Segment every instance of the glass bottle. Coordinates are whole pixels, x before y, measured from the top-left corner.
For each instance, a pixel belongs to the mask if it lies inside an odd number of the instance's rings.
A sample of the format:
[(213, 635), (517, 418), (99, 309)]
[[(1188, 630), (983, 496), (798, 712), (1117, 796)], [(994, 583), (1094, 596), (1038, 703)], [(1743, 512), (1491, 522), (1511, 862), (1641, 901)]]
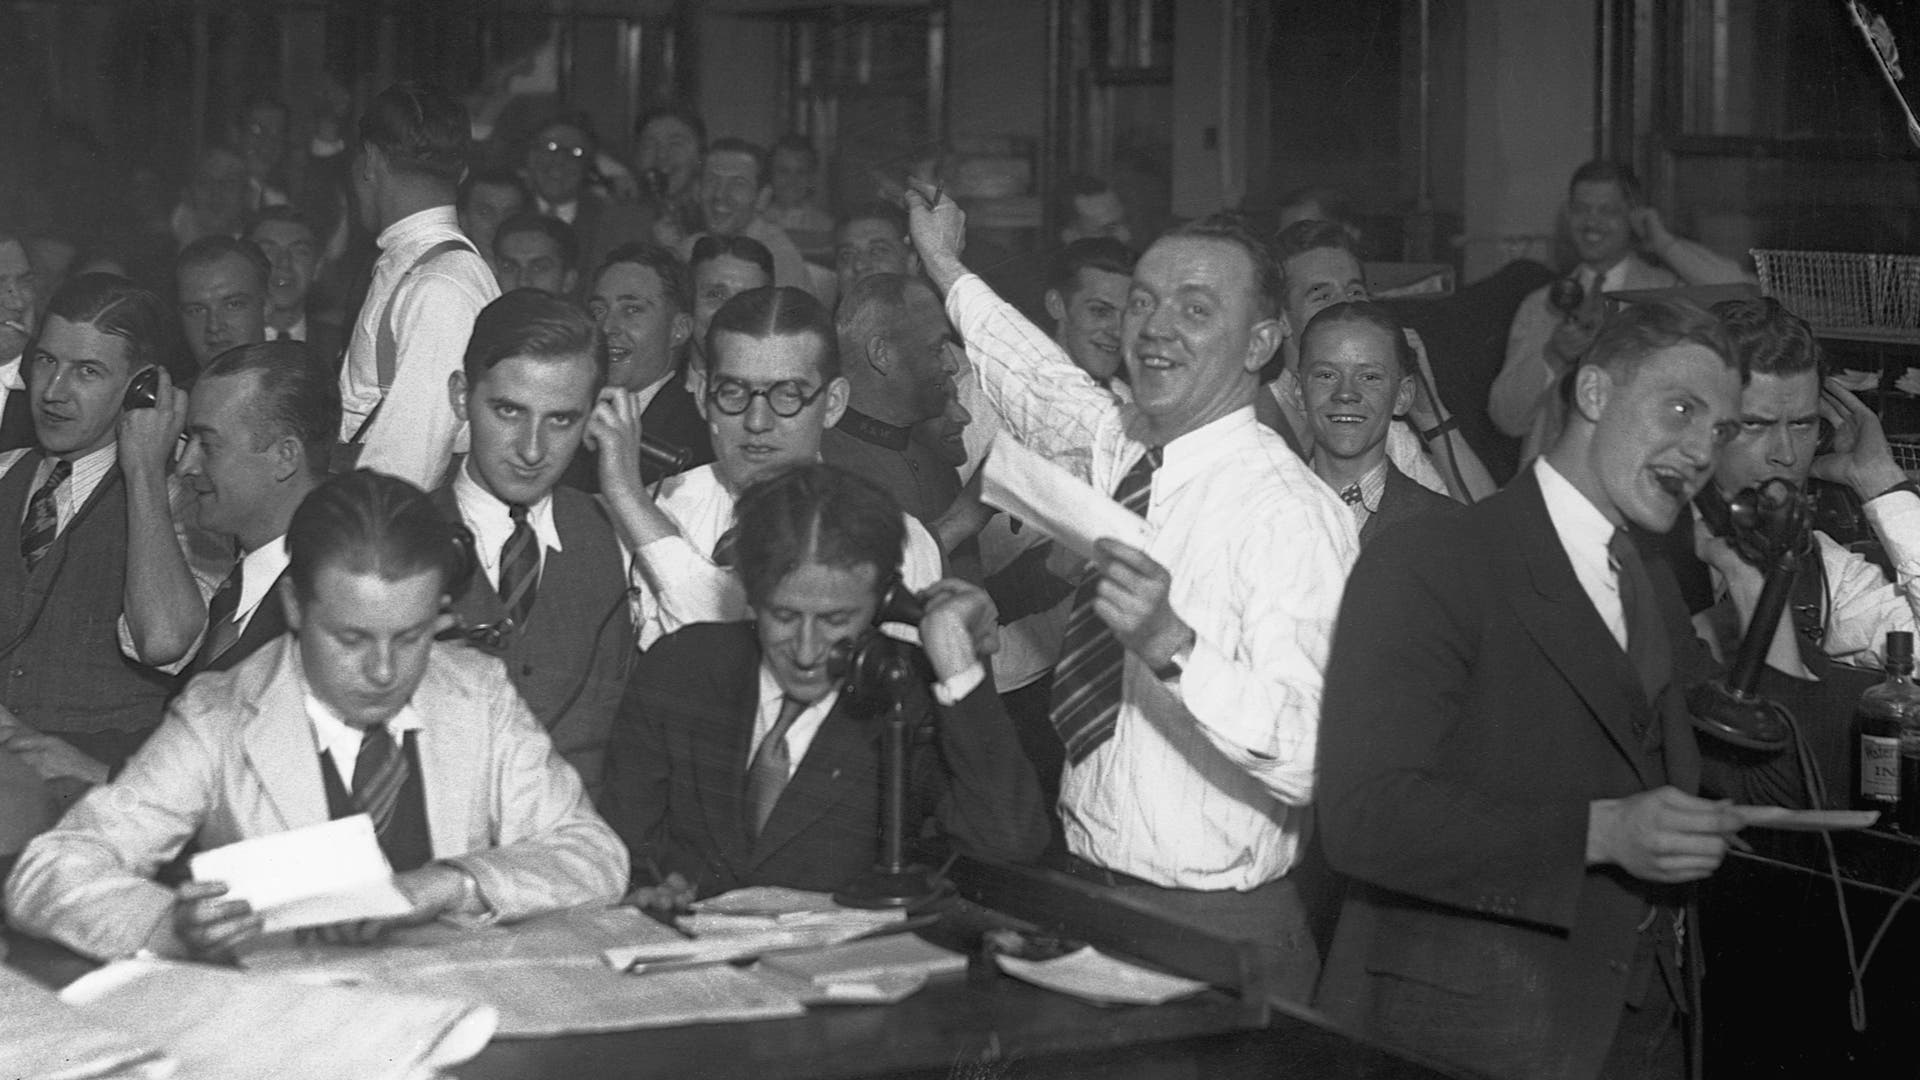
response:
[(1902, 810), (1903, 735), (1911, 725), (1916, 768), (1920, 768), (1920, 688), (1913, 685), (1913, 634), (1897, 630), (1888, 634), (1885, 655), (1886, 680), (1862, 693), (1855, 714), (1855, 761), (1854, 806), (1859, 809), (1883, 811), (1882, 827), (1898, 826)]

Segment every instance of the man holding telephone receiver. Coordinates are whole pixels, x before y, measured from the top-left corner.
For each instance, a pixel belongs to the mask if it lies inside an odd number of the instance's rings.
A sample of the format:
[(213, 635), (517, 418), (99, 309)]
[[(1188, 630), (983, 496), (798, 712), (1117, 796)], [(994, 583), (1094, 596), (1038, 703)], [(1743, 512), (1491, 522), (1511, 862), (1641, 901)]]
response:
[(1579, 264), (1570, 276), (1537, 290), (1524, 299), (1512, 320), (1504, 365), (1490, 390), (1489, 415), (1504, 434), (1527, 440), (1522, 459), (1530, 459), (1554, 441), (1560, 414), (1550, 391), (1593, 341), (1607, 312), (1606, 292), (1734, 283), (1751, 280), (1740, 266), (1701, 245), (1672, 235), (1657, 210), (1646, 204), (1640, 183), (1630, 167), (1602, 159), (1583, 164), (1573, 175), (1564, 217)]
[(124, 656), (115, 630), (123, 613), (138, 656), (155, 666), (185, 657), (205, 618), (205, 605), (178, 549), (169, 503), (167, 465), (185, 418), (185, 398), (157, 365), (170, 314), (155, 295), (114, 274), (85, 274), (67, 281), (55, 295), (23, 361), (37, 445), (0, 455), (0, 643), (0, 745), (24, 758), (45, 778), (97, 785), (125, 760), (158, 722), (172, 683), (166, 675)]
[[(736, 558), (753, 621), (692, 624), (662, 639), (641, 657), (609, 749), (603, 813), (631, 852), (639, 905), (665, 908), (751, 884), (835, 890), (869, 869), (876, 858), (881, 792), (882, 725), (851, 710), (832, 653), (902, 613), (882, 611), (901, 564), (906, 524), (894, 500), (869, 482), (829, 465), (798, 465), (749, 487), (738, 502)], [(948, 577), (921, 594), (920, 638), (933, 673), (930, 697), (917, 685), (907, 704), (910, 714), (932, 715), (935, 738), (909, 749), (906, 834), (914, 838), (928, 817), (960, 849), (1018, 861), (1037, 859), (1049, 836), (1038, 784), (984, 667), (997, 642), (993, 606), (980, 588)]]

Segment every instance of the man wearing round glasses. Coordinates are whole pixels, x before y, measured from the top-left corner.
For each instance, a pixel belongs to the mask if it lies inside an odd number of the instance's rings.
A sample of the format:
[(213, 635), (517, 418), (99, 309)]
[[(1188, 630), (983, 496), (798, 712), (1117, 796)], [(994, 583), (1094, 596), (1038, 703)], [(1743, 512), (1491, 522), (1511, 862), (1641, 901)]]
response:
[[(738, 621), (748, 617), (745, 594), (733, 567), (731, 526), (737, 496), (752, 483), (788, 467), (819, 461), (821, 434), (845, 413), (849, 390), (841, 374), (832, 318), (804, 289), (767, 286), (738, 294), (716, 311), (708, 331), (709, 378), (700, 407), (711, 432), (716, 462), (663, 480), (656, 499), (642, 484), (638, 466), (639, 411), (630, 395), (604, 394), (589, 428), (605, 455), (618, 446), (619, 476), (603, 476), (602, 490), (633, 552), (641, 590), (640, 647), (688, 623)], [(941, 578), (941, 557), (925, 527), (908, 517), (902, 577), (917, 592)]]

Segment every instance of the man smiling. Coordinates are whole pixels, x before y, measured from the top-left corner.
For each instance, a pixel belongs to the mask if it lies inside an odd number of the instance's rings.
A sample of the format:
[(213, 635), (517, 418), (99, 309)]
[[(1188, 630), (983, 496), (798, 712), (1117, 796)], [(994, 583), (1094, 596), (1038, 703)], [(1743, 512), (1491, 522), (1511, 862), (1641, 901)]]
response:
[[(722, 236), (744, 235), (760, 242), (771, 252), (774, 262), (774, 284), (785, 287), (809, 288), (810, 280), (802, 255), (784, 230), (760, 217), (772, 194), (765, 150), (747, 141), (734, 138), (719, 138), (708, 145), (700, 177), (699, 192), (707, 233)], [(683, 258), (690, 258), (692, 247), (702, 233), (686, 238), (678, 249)]]
[(599, 788), (602, 756), (620, 695), (633, 636), (626, 598), (627, 563), (611, 523), (592, 496), (556, 485), (579, 449), (606, 372), (604, 349), (587, 317), (570, 303), (538, 290), (516, 290), (491, 303), (476, 320), (461, 370), (450, 382), (453, 408), (469, 425), (472, 449), (453, 481), (434, 494), (436, 506), (473, 532), (479, 569), (453, 608), (470, 640), (505, 658), (513, 682), (564, 758), (578, 770), (591, 796)]
[(1179, 920), (1267, 946), (1269, 986), (1278, 997), (1302, 1002), (1312, 988), (1318, 957), (1290, 871), (1298, 857), (1313, 787), (1321, 673), (1343, 584), (1358, 546), (1350, 514), (1278, 435), (1255, 421), (1256, 372), (1281, 343), (1274, 266), (1267, 246), (1236, 219), (1222, 215), (1173, 230), (1145, 251), (1135, 268), (1120, 337), (1134, 402), (1121, 404), (960, 263), (965, 217), (951, 200), (919, 187), (909, 194), (914, 245), (968, 348), (986, 395), (1016, 437), (1147, 518), (1146, 548), (1102, 539), (1097, 565), (1076, 590), (1053, 686), (1053, 723), (1067, 749), (1060, 804), (1070, 856), (1065, 867)]

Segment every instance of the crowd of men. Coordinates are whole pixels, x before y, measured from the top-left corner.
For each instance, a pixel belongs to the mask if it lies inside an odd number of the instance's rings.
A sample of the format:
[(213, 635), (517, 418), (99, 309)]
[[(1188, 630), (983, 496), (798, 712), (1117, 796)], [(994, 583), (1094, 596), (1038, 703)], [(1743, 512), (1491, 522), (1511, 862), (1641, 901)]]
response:
[[(100, 959), (139, 951), (227, 959), (262, 932), (261, 917), (214, 882), (178, 880), (181, 853), (364, 812), (413, 911), (347, 938), (434, 919), (507, 920), (598, 899), (666, 909), (747, 884), (835, 889), (869, 868), (877, 847), (882, 749), (832, 658), (886, 621), (882, 600), (899, 584), (918, 596), (927, 679), (911, 688), (910, 834), (957, 851), (1049, 865), (1211, 933), (1259, 943), (1268, 991), (1435, 1059), (1500, 1076), (1684, 1075), (1700, 967), (1687, 887), (1715, 872), (1742, 820), (1720, 796), (1804, 802), (1795, 771), (1724, 754), (1696, 740), (1681, 699), (1749, 629), (1761, 574), (1690, 512), (1695, 495), (1818, 476), (1852, 490), (1890, 558), (1885, 571), (1823, 534), (1805, 561), (1806, 596), (1771, 632), (1770, 679), (1815, 688), (1916, 620), (1920, 503), (1870, 409), (1828, 380), (1809, 327), (1773, 301), (1607, 303), (1612, 290), (1739, 279), (1741, 269), (1668, 232), (1623, 168), (1598, 162), (1575, 173), (1568, 203), (1583, 293), (1573, 304), (1526, 299), (1487, 409), (1538, 451), (1503, 490), (1467, 443), (1423, 341), (1369, 294), (1351, 228), (1311, 217), (1264, 236), (1232, 213), (1182, 224), (1135, 250), (1111, 191), (1082, 189), (1046, 274), (1042, 331), (967, 265), (965, 213), (930, 183), (832, 219), (806, 201), (811, 147), (708, 137), (698, 115), (675, 106), (641, 118), (636, 201), (593, 181), (600, 155), (585, 117), (562, 115), (534, 131), (516, 171), (468, 171), (469, 116), (445, 94), (401, 84), (374, 97), (329, 168), (375, 247), (337, 322), (318, 299), (336, 223), (277, 199), (260, 172), (251, 214), (188, 197), (170, 303), (118, 273), (76, 272), (42, 296), (21, 235), (0, 239), (0, 664), (0, 852), (21, 852), (5, 887), (9, 923)], [(979, 500), (979, 469), (997, 433), (1008, 434), (1146, 520), (1142, 545), (1102, 538), (1089, 562)]]

